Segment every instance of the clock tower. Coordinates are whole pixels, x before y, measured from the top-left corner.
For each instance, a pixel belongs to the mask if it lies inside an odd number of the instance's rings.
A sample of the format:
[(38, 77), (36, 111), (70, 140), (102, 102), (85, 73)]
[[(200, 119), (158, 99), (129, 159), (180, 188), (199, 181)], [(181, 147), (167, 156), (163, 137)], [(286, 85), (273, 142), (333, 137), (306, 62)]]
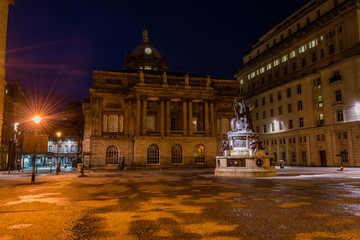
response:
[(150, 70), (166, 71), (168, 67), (164, 57), (150, 44), (148, 35), (148, 31), (145, 29), (142, 34), (142, 42), (131, 52), (126, 54), (125, 65), (124, 69)]

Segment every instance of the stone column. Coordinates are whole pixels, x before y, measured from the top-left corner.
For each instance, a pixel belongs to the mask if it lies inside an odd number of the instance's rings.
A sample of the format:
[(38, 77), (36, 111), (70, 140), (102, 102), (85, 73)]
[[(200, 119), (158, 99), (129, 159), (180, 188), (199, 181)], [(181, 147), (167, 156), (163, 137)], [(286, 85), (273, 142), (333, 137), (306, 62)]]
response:
[(211, 102), (210, 105), (210, 118), (211, 132), (211, 136), (214, 137), (215, 135), (215, 118), (214, 107), (214, 103)]
[(209, 134), (209, 107), (208, 102), (204, 102), (204, 107), (205, 115), (204, 113), (205, 129), (205, 133), (207, 137)]
[(138, 135), (140, 134), (140, 125), (141, 105), (140, 99), (138, 97), (137, 102), (136, 115), (136, 119), (135, 134)]
[(217, 135), (218, 137), (222, 137), (221, 134), (222, 136), (221, 129), (221, 118), (218, 117), (216, 121), (217, 123)]
[(125, 135), (129, 134), (129, 111), (131, 103), (131, 101), (128, 102), (124, 101), (124, 109), (123, 126), (123, 132)]
[(183, 100), (183, 133), (184, 135), (187, 134), (187, 105), (185, 100)]
[(167, 136), (170, 136), (171, 130), (171, 121), (170, 106), (170, 102), (168, 99), (166, 102), (166, 124), (167, 132)]
[(162, 138), (164, 135), (164, 122), (165, 124), (164, 119), (164, 101), (162, 100), (160, 100), (160, 133)]
[(147, 131), (147, 101), (145, 98), (143, 101), (143, 122), (142, 120), (143, 124), (143, 132), (142, 130), (143, 135), (146, 135)]
[(189, 134), (192, 135), (193, 135), (193, 131), (192, 118), (193, 117), (192, 114), (192, 103), (190, 100), (189, 104), (188, 109), (189, 107), (189, 114), (188, 112), (189, 118), (188, 116), (189, 122), (188, 120), (189, 124), (188, 126), (189, 130)]

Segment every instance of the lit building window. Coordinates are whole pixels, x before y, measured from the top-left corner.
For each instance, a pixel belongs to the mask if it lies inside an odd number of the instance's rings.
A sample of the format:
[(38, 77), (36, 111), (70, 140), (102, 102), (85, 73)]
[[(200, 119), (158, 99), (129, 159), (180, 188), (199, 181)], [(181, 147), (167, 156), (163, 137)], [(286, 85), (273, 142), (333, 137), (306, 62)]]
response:
[(200, 144), (195, 147), (194, 155), (194, 159), (195, 163), (205, 163), (205, 148), (204, 146)]
[(270, 70), (272, 66), (272, 64), (271, 63), (267, 64), (266, 69), (266, 70)]
[(159, 147), (157, 145), (153, 144), (152, 144), (148, 147), (147, 152), (147, 164), (159, 164)]
[(182, 163), (182, 149), (180, 145), (177, 144), (173, 146), (171, 150), (171, 163), (180, 164)]
[(278, 59), (274, 61), (274, 64), (273, 62), (274, 67), (279, 65), (279, 59)]
[(324, 124), (324, 116), (322, 113), (318, 115), (318, 118), (319, 124), (322, 124), (320, 125)]
[(322, 96), (318, 96), (318, 107), (323, 107), (323, 100)]
[(244, 82), (243, 83), (243, 79), (242, 80), (241, 78), (240, 83), (242, 86)]
[(291, 53), (290, 51), (290, 58), (292, 58), (296, 56), (296, 53), (294, 49)]
[(310, 41), (308, 45), (309, 45), (309, 49), (313, 48), (313, 47), (317, 46), (318, 42), (316, 38), (315, 40)]
[(282, 55), (281, 62), (283, 63), (287, 61), (288, 59), (288, 55), (284, 55), (283, 57)]
[(260, 68), (260, 74), (264, 73), (265, 69), (265, 67), (261, 67), (263, 68)]
[(284, 129), (284, 122), (283, 121), (279, 121), (279, 129), (280, 131)]
[(299, 48), (299, 54), (302, 53), (304, 53), (307, 49), (307, 45), (305, 45), (307, 44), (303, 45), (300, 47)]
[(49, 146), (49, 152), (52, 152), (52, 146)]

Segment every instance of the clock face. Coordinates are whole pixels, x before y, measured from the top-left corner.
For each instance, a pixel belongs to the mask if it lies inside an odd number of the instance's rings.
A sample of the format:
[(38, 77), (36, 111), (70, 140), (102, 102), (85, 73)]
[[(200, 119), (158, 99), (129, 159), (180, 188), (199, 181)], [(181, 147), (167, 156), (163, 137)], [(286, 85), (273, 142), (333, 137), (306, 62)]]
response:
[(151, 48), (145, 48), (145, 53), (147, 54), (151, 54), (152, 52)]

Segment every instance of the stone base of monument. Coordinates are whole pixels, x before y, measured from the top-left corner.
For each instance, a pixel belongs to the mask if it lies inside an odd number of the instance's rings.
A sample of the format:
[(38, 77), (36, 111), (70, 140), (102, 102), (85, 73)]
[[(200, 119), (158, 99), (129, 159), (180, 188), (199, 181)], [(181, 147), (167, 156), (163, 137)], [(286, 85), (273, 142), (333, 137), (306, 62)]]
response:
[(236, 177), (266, 177), (277, 176), (277, 171), (275, 167), (270, 165), (270, 161), (275, 157), (272, 156), (264, 155), (252, 156), (216, 156), (216, 163), (215, 176)]

